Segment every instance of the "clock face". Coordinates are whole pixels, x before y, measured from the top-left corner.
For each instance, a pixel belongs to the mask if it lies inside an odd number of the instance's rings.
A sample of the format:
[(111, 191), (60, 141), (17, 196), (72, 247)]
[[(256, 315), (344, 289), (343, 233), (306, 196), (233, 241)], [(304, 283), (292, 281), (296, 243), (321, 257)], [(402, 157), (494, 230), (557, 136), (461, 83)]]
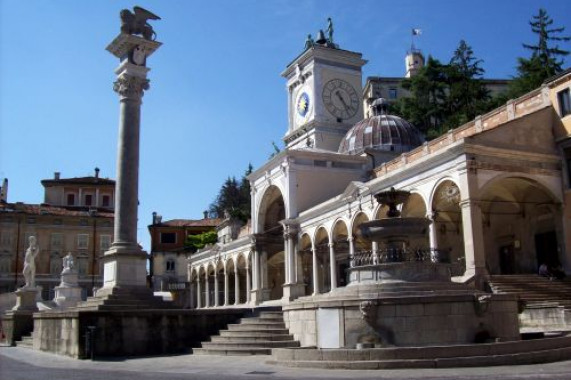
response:
[(346, 81), (339, 79), (334, 79), (326, 83), (323, 90), (323, 101), (326, 108), (332, 115), (339, 119), (349, 119), (356, 115), (359, 108), (359, 96), (356, 90)]
[(295, 99), (295, 125), (300, 126), (304, 124), (309, 120), (313, 106), (313, 100), (310, 94), (311, 94), (308, 88), (302, 88)]
[(306, 92), (302, 92), (298, 97), (296, 103), (296, 110), (299, 116), (304, 117), (306, 116), (309, 110), (310, 103), (310, 99), (308, 94)]

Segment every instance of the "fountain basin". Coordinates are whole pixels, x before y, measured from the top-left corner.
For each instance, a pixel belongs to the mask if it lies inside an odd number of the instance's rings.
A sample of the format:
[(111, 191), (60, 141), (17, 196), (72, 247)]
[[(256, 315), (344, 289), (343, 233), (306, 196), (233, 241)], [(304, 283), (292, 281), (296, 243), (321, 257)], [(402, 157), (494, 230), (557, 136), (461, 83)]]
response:
[(428, 227), (431, 223), (430, 219), (422, 218), (387, 218), (385, 219), (380, 219), (367, 222), (361, 224), (360, 229), (361, 235), (365, 238), (374, 241), (378, 241), (383, 239), (394, 240), (397, 238), (405, 238), (421, 236), (425, 235)]

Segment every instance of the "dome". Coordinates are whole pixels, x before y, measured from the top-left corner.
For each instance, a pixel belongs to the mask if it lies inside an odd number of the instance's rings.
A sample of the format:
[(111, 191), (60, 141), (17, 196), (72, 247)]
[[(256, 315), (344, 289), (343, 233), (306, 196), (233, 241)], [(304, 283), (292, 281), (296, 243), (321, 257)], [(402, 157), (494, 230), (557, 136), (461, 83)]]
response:
[(407, 121), (397, 116), (392, 115), (388, 115), (383, 111), (386, 107), (386, 102), (382, 99), (378, 99), (373, 102), (374, 115), (359, 122), (352, 127), (346, 134), (342, 140), (338, 151), (339, 153), (357, 155), (363, 154), (365, 149), (380, 152), (389, 152), (398, 154), (409, 151), (421, 145), (425, 141), (419, 130)]

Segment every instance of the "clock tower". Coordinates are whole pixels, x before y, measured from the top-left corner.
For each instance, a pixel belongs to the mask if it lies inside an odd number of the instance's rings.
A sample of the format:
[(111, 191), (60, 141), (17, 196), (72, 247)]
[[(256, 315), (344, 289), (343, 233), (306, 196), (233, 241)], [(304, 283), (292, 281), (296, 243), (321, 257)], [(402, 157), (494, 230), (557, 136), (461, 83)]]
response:
[(362, 54), (340, 49), (334, 44), (327, 40), (323, 39), (314, 42), (308, 39), (306, 50), (291, 63), (281, 75), (287, 80), (289, 123), (288, 130), (283, 139), (287, 148), (311, 147), (333, 151), (337, 151), (341, 140), (347, 131), (357, 122), (363, 119), (362, 98), (362, 66), (367, 62), (362, 59)]

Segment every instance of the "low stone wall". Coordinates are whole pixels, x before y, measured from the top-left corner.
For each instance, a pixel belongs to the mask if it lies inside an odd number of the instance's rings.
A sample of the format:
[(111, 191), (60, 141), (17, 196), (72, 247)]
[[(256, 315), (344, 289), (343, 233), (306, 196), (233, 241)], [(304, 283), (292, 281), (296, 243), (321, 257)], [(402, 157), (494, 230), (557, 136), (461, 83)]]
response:
[[(460, 344), (473, 343), (479, 333), (479, 339), (505, 341), (519, 340), (518, 308), (517, 299), (510, 295), (494, 295), (478, 302), (475, 295), (453, 295), (372, 299), (364, 299), (336, 301), (295, 303), (284, 308), (284, 318), (286, 325), (297, 340), (305, 347), (317, 346), (323, 348), (355, 348), (357, 343), (370, 343), (376, 346), (420, 346), (444, 344)], [(365, 318), (361, 310), (363, 301), (371, 301)]]
[(555, 332), (571, 330), (571, 326), (567, 325), (565, 308), (557, 303), (547, 303), (527, 305), (524, 310), (519, 316), (520, 330), (521, 333)]
[(99, 357), (171, 354), (187, 352), (220, 330), (250, 311), (245, 308), (235, 310), (143, 310), (121, 311), (88, 311), (44, 312), (34, 314), (34, 348), (40, 350), (81, 359), (90, 355), (89, 347), (86, 347), (86, 335), (89, 326), (94, 326), (94, 356)]
[(31, 333), (33, 329), (33, 312), (25, 310), (24, 311), (14, 310), (10, 310), (1, 315), (1, 323), (2, 331), (5, 336), (4, 342), (7, 344), (12, 345), (17, 341), (22, 339), (22, 337)]

